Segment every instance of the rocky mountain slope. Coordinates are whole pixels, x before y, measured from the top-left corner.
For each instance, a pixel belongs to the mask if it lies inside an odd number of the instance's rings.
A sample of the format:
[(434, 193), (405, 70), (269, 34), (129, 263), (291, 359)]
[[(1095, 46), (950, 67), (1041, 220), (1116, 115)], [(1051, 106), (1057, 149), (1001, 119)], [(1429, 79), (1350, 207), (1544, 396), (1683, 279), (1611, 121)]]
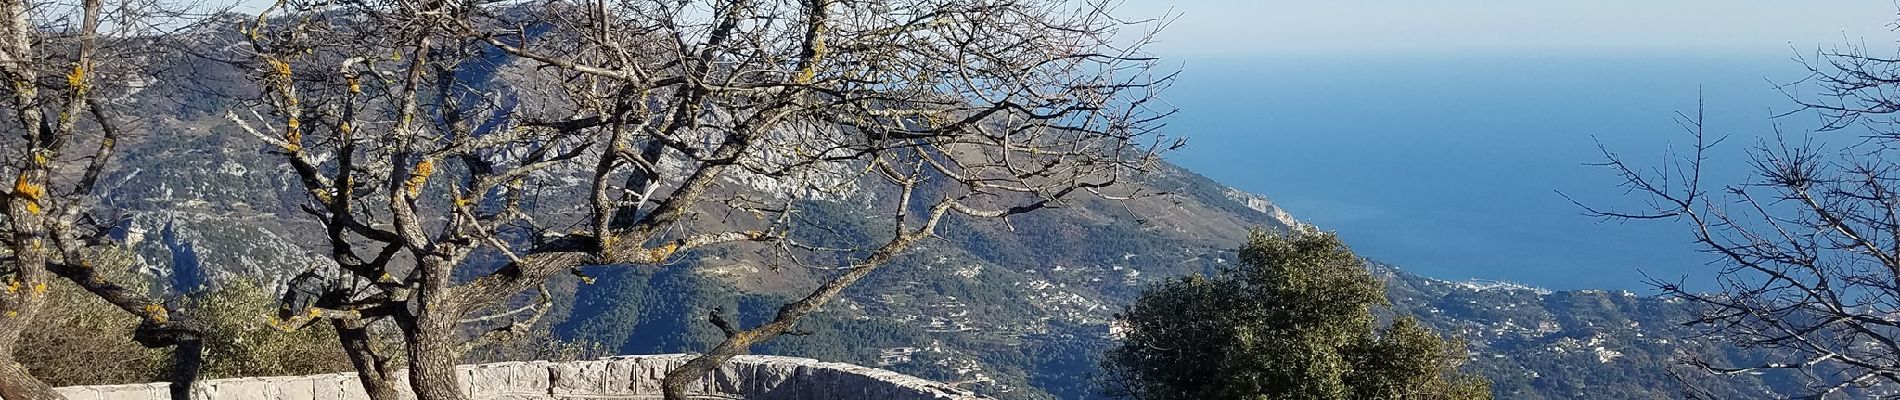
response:
[[(949, 220), (940, 235), (847, 292), (848, 297), (802, 325), (813, 335), (781, 338), (754, 351), (873, 365), (948, 382), (1002, 398), (1090, 398), (1097, 354), (1111, 344), (1109, 320), (1146, 285), (1234, 261), (1232, 251), (1252, 228), (1285, 229), (1301, 224), (1266, 198), (1227, 187), (1180, 168), (1164, 167), (1139, 182), (1158, 195), (1124, 202), (1080, 201), (1007, 221)], [(232, 93), (242, 71), (181, 56), (153, 61), (163, 67), (150, 86), (126, 95), (144, 118), (121, 145), (124, 155), (111, 175), (106, 206), (127, 212), (116, 233), (154, 266), (145, 270), (175, 292), (230, 279), (256, 279), (270, 284), (323, 264), (315, 222), (296, 209), (300, 199), (289, 171), (264, 152), (265, 144), (238, 132), (219, 116), (235, 104), (192, 87)], [(1458, 333), (1472, 341), (1473, 368), (1494, 379), (1499, 398), (1670, 398), (1678, 385), (1664, 374), (1672, 357), (1688, 353), (1720, 353), (1672, 328), (1694, 311), (1681, 304), (1622, 292), (1586, 291), (1552, 292), (1510, 285), (1449, 282), (1407, 274), (1395, 267), (1380, 265), (1396, 310), (1420, 315), (1442, 330)], [(718, 334), (702, 317), (714, 309), (736, 310), (742, 320), (757, 322), (824, 272), (768, 266), (742, 250), (706, 248), (663, 268), (594, 268), (595, 284), (560, 281), (559, 315), (547, 322), (561, 338), (598, 343), (621, 355), (705, 350)], [(879, 222), (860, 202), (844, 199), (814, 200), (806, 217), (842, 231), (873, 231)], [(1716, 384), (1719, 393), (1753, 398), (1779, 382), (1748, 378)]]
[(1797, 383), (1771, 376), (1711, 377), (1689, 373), (1699, 382), (1683, 382), (1670, 375), (1682, 356), (1694, 354), (1717, 359), (1740, 360), (1747, 355), (1719, 345), (1680, 325), (1696, 317), (1694, 306), (1669, 299), (1638, 295), (1627, 291), (1584, 290), (1552, 291), (1494, 281), (1449, 281), (1416, 276), (1387, 265), (1375, 264), (1375, 271), (1385, 279), (1393, 310), (1415, 315), (1444, 332), (1466, 337), (1473, 358), (1469, 367), (1491, 379), (1498, 399), (1631, 399), (1676, 398), (1690, 384), (1723, 398), (1761, 398), (1796, 387)]

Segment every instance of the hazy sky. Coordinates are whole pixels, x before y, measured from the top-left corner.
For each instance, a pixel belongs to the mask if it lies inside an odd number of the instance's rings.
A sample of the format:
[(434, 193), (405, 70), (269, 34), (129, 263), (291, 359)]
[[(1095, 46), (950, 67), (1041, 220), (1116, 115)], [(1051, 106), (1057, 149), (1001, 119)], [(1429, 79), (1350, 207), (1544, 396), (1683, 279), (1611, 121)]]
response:
[(1434, 0), (1430, 1), (1372, 0), (1343, 1), (1281, 0), (1128, 0), (1119, 14), (1130, 17), (1156, 16), (1171, 9), (1179, 16), (1164, 32), (1157, 50), (1165, 56), (1214, 57), (1326, 53), (1450, 53), (1548, 51), (1747, 53), (1788, 51), (1791, 44), (1804, 49), (1866, 39), (1872, 47), (1892, 48), (1890, 26), (1896, 15), (1895, 0), (1770, 1), (1764, 0)]
[[(1787, 52), (1790, 44), (1806, 49), (1861, 39), (1886, 39), (1900, 6), (1893, 0), (1266, 0), (1124, 0), (1117, 14), (1129, 20), (1174, 15), (1155, 49), (1165, 56), (1198, 58), (1217, 57), (1248, 57), (1279, 54), (1354, 54), (1378, 52), (1408, 54), (1455, 54), (1479, 52), (1567, 51), (1738, 53)], [(267, 4), (269, 0), (229, 0), (248, 13)]]

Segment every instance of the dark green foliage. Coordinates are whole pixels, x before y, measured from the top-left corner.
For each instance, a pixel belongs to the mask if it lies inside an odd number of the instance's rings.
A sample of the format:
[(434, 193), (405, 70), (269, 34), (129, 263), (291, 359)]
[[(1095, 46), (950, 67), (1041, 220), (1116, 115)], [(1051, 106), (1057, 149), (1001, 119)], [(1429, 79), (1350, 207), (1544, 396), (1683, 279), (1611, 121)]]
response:
[(555, 336), (576, 342), (597, 343), (618, 354), (653, 354), (703, 350), (717, 343), (722, 338), (716, 328), (706, 322), (706, 315), (716, 308), (735, 309), (730, 288), (696, 274), (687, 268), (667, 268), (655, 270), (635, 270), (630, 267), (603, 268), (594, 285), (583, 285), (578, 289), (575, 309), (570, 319), (555, 327)]
[(1490, 399), (1489, 382), (1479, 376), (1459, 373), (1457, 369), (1467, 351), (1464, 340), (1447, 340), (1409, 316), (1403, 316), (1381, 329), (1373, 340), (1361, 342), (1349, 353), (1355, 368), (1346, 378), (1346, 384), (1354, 389), (1354, 398), (1363, 399)]
[[(743, 292), (723, 282), (697, 275), (688, 268), (654, 270), (604, 267), (594, 284), (580, 286), (572, 317), (554, 328), (557, 336), (575, 342), (600, 343), (619, 354), (651, 354), (702, 351), (717, 343), (719, 333), (706, 319), (708, 313), (721, 308), (745, 327), (765, 323), (788, 300), (782, 297)], [(753, 348), (753, 353), (787, 355), (871, 365), (875, 365), (879, 348), (908, 346), (928, 341), (926, 334), (920, 328), (888, 320), (854, 320), (841, 318), (834, 313), (820, 312), (800, 321), (799, 327), (811, 335), (781, 337)]]
[(796, 356), (866, 365), (877, 365), (877, 349), (882, 348), (906, 346), (923, 340), (927, 337), (923, 331), (915, 327), (886, 320), (851, 320), (839, 319), (832, 315), (820, 314), (800, 322), (801, 329), (805, 329), (811, 335), (779, 338), (764, 344), (755, 349), (755, 353)]
[(639, 313), (641, 317), (635, 326), (631, 327), (629, 339), (620, 346), (619, 354), (656, 354), (709, 349), (723, 338), (714, 326), (706, 322), (706, 316), (715, 309), (733, 310), (734, 306), (730, 298), (732, 291), (684, 268), (662, 269), (652, 277), (647, 289), (646, 298)]
[[(1028, 383), (1059, 398), (1070, 399), (1094, 397), (1099, 392), (1094, 384), (1099, 378), (1099, 368), (1104, 353), (1113, 343), (1105, 338), (1091, 335), (1086, 336), (1063, 333), (1041, 337), (1022, 346), (1027, 359), (1029, 378)], [(1050, 327), (1057, 332), (1101, 332), (1107, 328), (1099, 326), (1074, 326), (1058, 323)]]
[(1142, 399), (1487, 399), (1491, 396), (1485, 380), (1457, 372), (1466, 355), (1462, 342), (1445, 340), (1406, 316), (1377, 329), (1371, 307), (1386, 304), (1382, 287), (1359, 260), (1332, 234), (1299, 234), (1287, 236), (1258, 232), (1240, 252), (1241, 262), (1210, 277), (1193, 276), (1167, 282), (1149, 290), (1120, 316), (1128, 328), (1124, 343), (1108, 353), (1104, 362), (1111, 394)]
[(555, 332), (562, 337), (572, 340), (602, 344), (616, 351), (627, 341), (640, 320), (648, 291), (647, 287), (653, 275), (650, 271), (627, 268), (603, 268), (592, 275), (596, 278), (594, 284), (584, 284), (577, 288), (572, 313), (569, 318), (554, 327)]

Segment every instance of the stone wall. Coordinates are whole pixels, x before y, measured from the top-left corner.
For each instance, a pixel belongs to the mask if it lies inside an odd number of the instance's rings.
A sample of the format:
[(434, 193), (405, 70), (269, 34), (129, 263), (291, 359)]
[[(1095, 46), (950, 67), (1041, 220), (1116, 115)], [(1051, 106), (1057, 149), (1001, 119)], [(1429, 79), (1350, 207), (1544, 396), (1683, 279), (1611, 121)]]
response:
[[(702, 399), (772, 399), (907, 400), (938, 399), (976, 400), (984, 398), (945, 384), (880, 369), (800, 358), (771, 356), (737, 356), (720, 369), (697, 382), (692, 392)], [(540, 400), (661, 399), (659, 384), (665, 372), (688, 361), (692, 355), (677, 354), (614, 357), (590, 361), (560, 362), (512, 362), (461, 366), (458, 371), (464, 388), (475, 400)], [(368, 399), (352, 373), (287, 377), (267, 377), (209, 380), (195, 383), (193, 398), (201, 400), (347, 400)], [(70, 400), (168, 400), (167, 384), (161, 383), (70, 387), (56, 389)]]

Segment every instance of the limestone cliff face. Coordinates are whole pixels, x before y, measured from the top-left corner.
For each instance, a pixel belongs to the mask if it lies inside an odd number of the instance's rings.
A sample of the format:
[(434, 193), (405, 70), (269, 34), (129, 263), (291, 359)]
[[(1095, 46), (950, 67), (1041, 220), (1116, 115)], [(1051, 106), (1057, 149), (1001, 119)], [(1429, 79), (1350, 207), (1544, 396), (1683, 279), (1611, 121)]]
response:
[(1225, 192), (1229, 198), (1244, 205), (1248, 208), (1263, 214), (1277, 225), (1295, 228), (1303, 230), (1316, 230), (1316, 227), (1298, 220), (1291, 214), (1264, 196), (1258, 194), (1246, 192), (1232, 188), (1226, 188)]
[[(738, 356), (692, 386), (693, 394), (705, 399), (728, 399), (945, 400), (980, 400), (984, 397), (941, 383), (879, 369), (799, 358), (770, 356)], [(625, 356), (589, 361), (561, 362), (512, 362), (462, 366), (459, 371), (464, 389), (477, 400), (661, 399), (660, 384), (665, 372), (692, 359), (692, 354), (666, 355)], [(192, 395), (194, 399), (217, 400), (279, 399), (284, 400), (341, 400), (368, 399), (351, 373), (287, 377), (243, 378), (202, 381), (195, 385)], [(70, 400), (150, 400), (167, 398), (166, 383), (71, 387), (56, 389)]]

